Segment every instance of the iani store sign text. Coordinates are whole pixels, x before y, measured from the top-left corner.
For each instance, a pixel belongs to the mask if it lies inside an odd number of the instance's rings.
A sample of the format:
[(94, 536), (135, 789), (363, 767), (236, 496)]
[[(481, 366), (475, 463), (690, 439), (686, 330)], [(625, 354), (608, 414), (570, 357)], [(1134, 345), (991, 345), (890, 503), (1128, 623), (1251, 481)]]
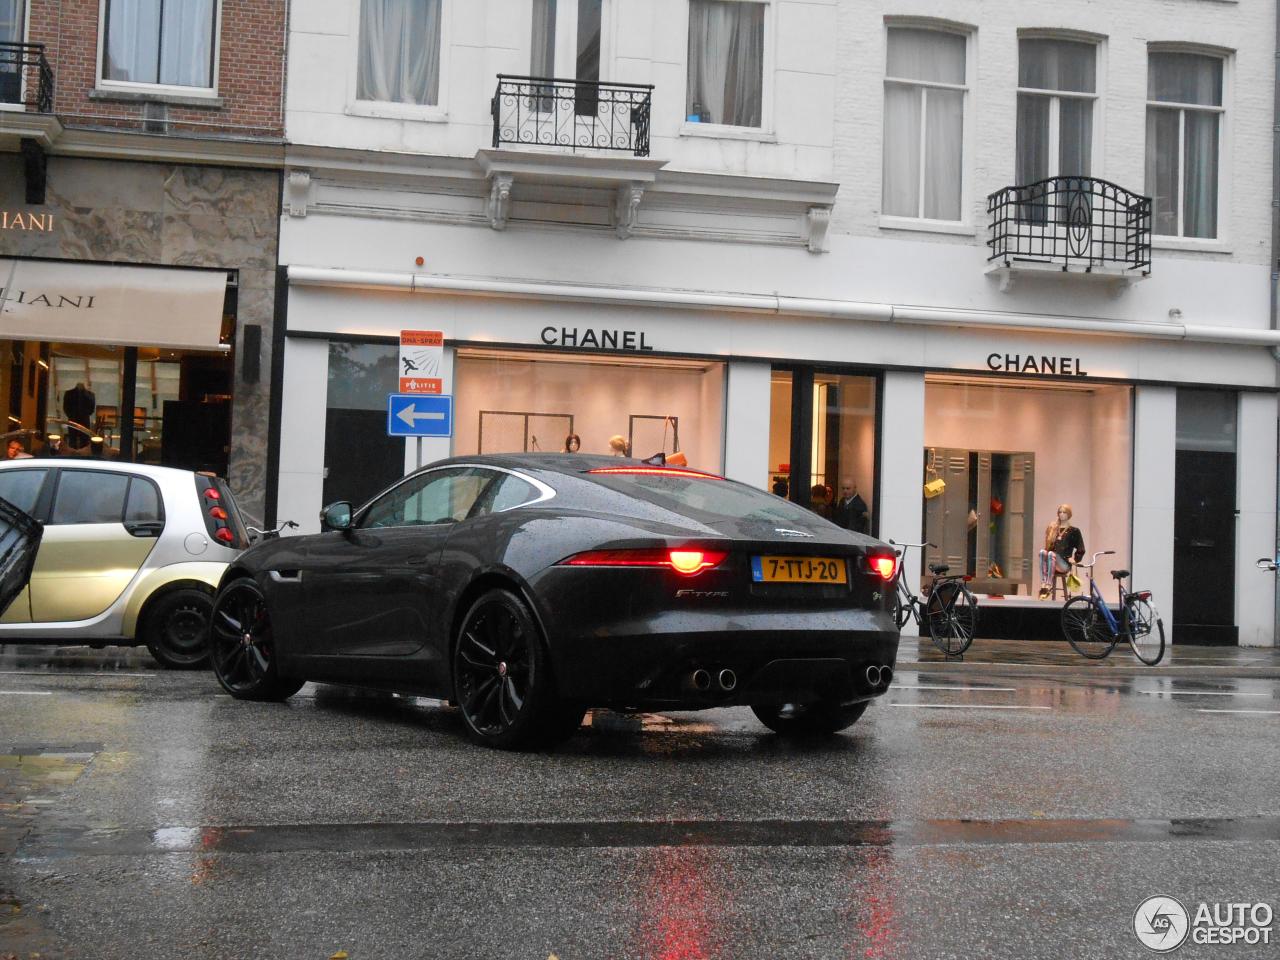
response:
[(29, 212), (0, 210), (0, 230), (18, 232), (52, 232), (54, 228), (54, 213), (33, 213)]

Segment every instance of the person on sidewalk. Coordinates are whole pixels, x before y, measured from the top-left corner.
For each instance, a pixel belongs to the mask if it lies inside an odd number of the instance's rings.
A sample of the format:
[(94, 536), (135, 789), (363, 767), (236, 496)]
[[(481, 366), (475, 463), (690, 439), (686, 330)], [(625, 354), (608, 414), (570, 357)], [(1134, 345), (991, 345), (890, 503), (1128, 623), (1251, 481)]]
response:
[(1052, 576), (1068, 573), (1076, 563), (1083, 559), (1085, 551), (1083, 538), (1079, 528), (1071, 524), (1073, 512), (1069, 504), (1063, 503), (1058, 506), (1056, 518), (1046, 529), (1044, 549), (1039, 550), (1040, 580), (1039, 600), (1048, 599), (1051, 593)]

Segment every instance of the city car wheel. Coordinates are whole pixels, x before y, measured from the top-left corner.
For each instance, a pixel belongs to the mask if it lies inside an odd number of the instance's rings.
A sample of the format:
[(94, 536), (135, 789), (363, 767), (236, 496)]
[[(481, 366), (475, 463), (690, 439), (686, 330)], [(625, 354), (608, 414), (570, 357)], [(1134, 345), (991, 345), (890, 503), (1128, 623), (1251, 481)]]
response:
[(208, 630), (213, 602), (210, 593), (198, 588), (191, 587), (172, 590), (151, 601), (143, 616), (140, 637), (154, 658), (165, 667), (175, 669), (192, 669), (205, 666), (208, 662)]
[(214, 601), (210, 629), (210, 652), (214, 673), (223, 689), (237, 699), (265, 701), (286, 699), (299, 690), (305, 681), (284, 677), (279, 674), (275, 643), (265, 597), (253, 579), (244, 577), (233, 581), (220, 591)]
[(455, 696), (470, 737), (481, 744), (506, 750), (552, 744), (571, 735), (583, 719), (584, 708), (558, 700), (544, 644), (530, 613), (520, 599), (506, 590), (494, 589), (479, 597), (465, 615), (454, 647), (453, 668)]
[(831, 734), (847, 728), (855, 723), (865, 713), (870, 701), (864, 701), (846, 705), (831, 701), (821, 701), (811, 704), (752, 705), (751, 709), (761, 723), (776, 733), (786, 736), (817, 736)]

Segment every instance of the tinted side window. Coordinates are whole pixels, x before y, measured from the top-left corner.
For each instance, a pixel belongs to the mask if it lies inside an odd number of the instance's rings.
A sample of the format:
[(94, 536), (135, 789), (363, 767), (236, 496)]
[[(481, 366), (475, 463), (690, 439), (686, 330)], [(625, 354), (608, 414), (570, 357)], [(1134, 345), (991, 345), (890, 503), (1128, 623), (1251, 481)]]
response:
[(34, 508), (48, 470), (39, 469), (17, 470), (0, 471), (0, 497), (24, 512), (31, 513)]
[(53, 506), (50, 524), (117, 523), (122, 521), (129, 479), (128, 475), (68, 469), (63, 469), (60, 475)]
[(125, 518), (126, 522), (136, 522), (159, 521), (163, 519), (159, 491), (154, 483), (142, 477), (132, 477), (130, 480), (126, 504)]
[(420, 525), (455, 522), (465, 519), (492, 477), (489, 472), (470, 469), (459, 469), (433, 472), (406, 481), (374, 502), (366, 512), (360, 523), (361, 527), (378, 527)]
[(530, 483), (516, 476), (509, 474), (502, 474), (495, 485), (495, 490), (490, 493), (491, 502), (489, 506), (489, 512), (500, 512), (511, 509), (536, 499), (540, 496), (540, 491)]

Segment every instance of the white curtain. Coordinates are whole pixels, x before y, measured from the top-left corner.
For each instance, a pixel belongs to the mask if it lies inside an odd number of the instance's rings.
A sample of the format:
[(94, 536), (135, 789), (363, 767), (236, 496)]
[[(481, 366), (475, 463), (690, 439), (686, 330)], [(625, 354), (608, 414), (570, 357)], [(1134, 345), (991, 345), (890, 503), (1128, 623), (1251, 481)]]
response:
[(1046, 179), (1049, 175), (1050, 97), (1019, 93), (1017, 100), (1015, 182), (1019, 185), (1027, 185)]
[(16, 43), (23, 42), (24, 24), (24, 9), (23, 0), (0, 0), (0, 42)]
[(556, 5), (556, 0), (533, 0), (532, 9), (532, 29), (530, 74), (535, 77), (550, 78), (555, 77)]
[(107, 37), (103, 68), (104, 79), (150, 83), (158, 83), (159, 41), (161, 14), (161, 0), (110, 0), (107, 9)]
[(1220, 58), (1195, 54), (1158, 52), (1149, 54), (1149, 73), (1148, 100), (1216, 106), (1222, 106), (1222, 77), (1223, 63)]
[(748, 127), (759, 127), (762, 121), (764, 4), (744, 0), (691, 0), (690, 9), (686, 117), (699, 117), (702, 122)]
[(1050, 39), (1021, 39), (1019, 43), (1019, 87), (1087, 93), (1096, 92), (1096, 45), (1085, 42)]
[(216, 5), (215, 0), (164, 0), (159, 62), (159, 83), (198, 87), (213, 87), (212, 55)]
[[(917, 86), (912, 81), (965, 85), (966, 40), (962, 35), (911, 28), (892, 28), (889, 33), (887, 76), (904, 82), (886, 82), (882, 203), (882, 212), (887, 215), (958, 221), (961, 217), (964, 90)], [(922, 111), (924, 131), (921, 143)]]
[(1217, 194), (1219, 147), (1219, 114), (1189, 110), (1184, 112), (1185, 131), (1184, 136), (1185, 155), (1184, 162), (1185, 174), (1183, 228), (1183, 236), (1202, 238), (1216, 238)]
[(441, 0), (362, 0), (357, 99), (416, 104), (437, 104), (439, 90), (440, 21)]

